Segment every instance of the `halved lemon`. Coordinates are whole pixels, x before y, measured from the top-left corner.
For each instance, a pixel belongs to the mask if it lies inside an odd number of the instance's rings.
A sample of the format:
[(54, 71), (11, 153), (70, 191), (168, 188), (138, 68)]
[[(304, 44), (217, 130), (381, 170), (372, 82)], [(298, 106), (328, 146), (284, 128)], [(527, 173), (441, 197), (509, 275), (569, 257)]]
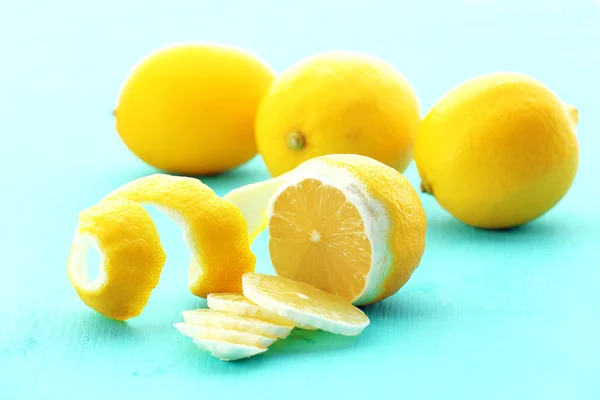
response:
[(187, 310), (182, 312), (183, 317), (185, 322), (190, 324), (246, 332), (271, 338), (285, 338), (290, 334), (293, 328), (292, 326), (282, 326), (256, 318), (241, 316), (220, 311), (216, 311), (208, 309), (199, 309), (195, 310)]
[(283, 317), (287, 318), (298, 324), (313, 326), (329, 332), (343, 335), (352, 336), (360, 334), (369, 323), (369, 319), (362, 311), (340, 296), (325, 292), (305, 283), (277, 276), (252, 273), (248, 273), (243, 276), (243, 285), (244, 295), (260, 306)]
[(220, 340), (235, 344), (263, 348), (267, 348), (276, 341), (276, 338), (268, 337), (252, 333), (214, 327), (215, 326), (206, 326), (184, 323), (175, 323), (174, 326), (179, 332), (188, 337), (212, 340)]
[[(425, 246), (426, 221), (424, 211), (416, 191), (401, 173), (373, 159), (357, 155), (328, 155), (308, 160), (292, 171), (276, 179), (238, 189), (225, 196), (242, 210), (254, 237), (267, 225), (269, 229), (269, 249), (272, 262), (278, 275), (307, 283), (327, 292), (341, 296), (356, 305), (366, 305), (383, 299), (397, 292), (408, 280), (420, 262)], [(249, 197), (264, 200), (261, 202), (244, 200)]]

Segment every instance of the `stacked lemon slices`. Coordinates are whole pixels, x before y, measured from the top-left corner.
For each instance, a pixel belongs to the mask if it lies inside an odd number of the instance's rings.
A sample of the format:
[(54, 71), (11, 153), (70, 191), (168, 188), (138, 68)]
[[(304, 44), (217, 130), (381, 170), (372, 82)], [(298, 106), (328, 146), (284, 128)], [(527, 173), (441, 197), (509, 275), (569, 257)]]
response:
[(281, 277), (252, 273), (248, 273), (243, 276), (243, 294), (233, 293), (210, 294), (207, 299), (208, 309), (187, 310), (182, 313), (184, 322), (173, 324), (181, 333), (192, 338), (196, 345), (221, 360), (230, 361), (246, 358), (265, 352), (276, 340), (286, 338), (295, 327), (319, 329), (337, 334), (352, 336), (360, 334), (369, 323), (368, 317), (360, 310), (338, 296), (320, 290), (310, 285)]

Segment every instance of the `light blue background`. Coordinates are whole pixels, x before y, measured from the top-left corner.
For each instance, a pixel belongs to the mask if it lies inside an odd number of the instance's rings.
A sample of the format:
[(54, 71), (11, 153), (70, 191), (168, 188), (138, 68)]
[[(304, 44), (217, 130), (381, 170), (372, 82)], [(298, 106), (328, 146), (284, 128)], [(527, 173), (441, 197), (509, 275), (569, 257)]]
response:
[[(201, 398), (269, 398), (540, 399), (600, 399), (600, 306), (598, 249), (600, 245), (599, 174), (600, 1), (567, 0), (507, 1), (494, 0), (398, 2), (370, 1), (245, 1), (4, 1), (0, 2), (0, 240), (0, 398)], [(410, 282), (395, 296), (366, 310), (373, 324), (356, 339), (301, 331), (263, 355), (241, 363), (224, 363), (205, 355), (172, 328), (182, 310), (204, 305), (186, 290), (187, 251), (175, 226), (153, 211), (168, 255), (163, 277), (142, 316), (124, 324), (108, 320), (84, 306), (68, 283), (65, 266), (79, 211), (96, 203), (108, 192), (134, 178), (156, 172), (132, 156), (116, 135), (111, 111), (124, 76), (139, 59), (157, 47), (188, 40), (208, 40), (243, 46), (258, 52), (279, 71), (306, 56), (327, 49), (366, 51), (390, 61), (410, 79), (419, 94), (424, 114), (438, 97), (459, 82), (484, 72), (515, 69), (535, 76), (580, 110), (581, 168), (571, 192), (552, 212), (530, 225), (508, 232), (486, 232), (462, 225), (442, 210), (431, 197), (422, 197), (429, 221), (426, 255)], [(238, 170), (204, 180), (221, 195), (236, 186), (267, 178), (263, 163), (258, 159)], [(255, 245), (260, 271), (271, 272), (264, 235)], [(414, 165), (406, 172), (412, 183), (419, 185)]]

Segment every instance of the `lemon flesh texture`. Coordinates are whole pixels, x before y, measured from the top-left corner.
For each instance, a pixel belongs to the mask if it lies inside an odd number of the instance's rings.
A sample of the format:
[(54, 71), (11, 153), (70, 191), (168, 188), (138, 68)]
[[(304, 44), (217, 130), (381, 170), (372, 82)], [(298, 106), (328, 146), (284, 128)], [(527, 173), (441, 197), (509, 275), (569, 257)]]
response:
[(266, 348), (262, 348), (237, 344), (232, 343), (220, 340), (212, 339), (194, 338), (193, 341), (198, 347), (205, 351), (210, 352), (213, 356), (222, 360), (223, 361), (235, 361), (251, 357), (263, 353), (268, 350)]
[(185, 322), (189, 324), (246, 332), (271, 338), (286, 338), (291, 332), (294, 327), (286, 326), (282, 326), (252, 317), (242, 316), (225, 312), (207, 309), (185, 310), (182, 314)]
[(131, 182), (110, 193), (103, 201), (114, 199), (124, 199), (144, 204), (153, 205), (179, 225), (182, 231), (184, 240), (191, 253), (191, 259), (189, 269), (189, 289), (194, 295), (205, 298), (209, 293), (222, 292), (241, 292), (241, 278), (244, 273), (254, 270), (256, 258), (250, 249), (247, 233), (246, 223), (240, 210), (234, 205), (216, 195), (213, 190), (196, 179), (158, 174), (154, 174)]
[(300, 324), (309, 325), (332, 333), (349, 336), (359, 335), (369, 324), (369, 319), (363, 312), (341, 297), (325, 292), (305, 283), (292, 280), (283, 277), (252, 273), (246, 273), (243, 278), (244, 295), (257, 304), (271, 311)]
[[(278, 176), (295, 168), (305, 160), (327, 154), (360, 154), (374, 158), (400, 171), (404, 170), (412, 160), (413, 143), (420, 117), (419, 103), (416, 95), (409, 83), (393, 66), (373, 56), (350, 52), (326, 52), (311, 57), (292, 67), (278, 76), (261, 101), (256, 119), (256, 137), (258, 148), (272, 176)], [(297, 138), (302, 138), (299, 147)]]
[(442, 97), (433, 107), (422, 122), (415, 144), (415, 158), (424, 190), (433, 194), (441, 206), (464, 223), (482, 228), (508, 228), (524, 224), (541, 216), (553, 207), (568, 191), (575, 177), (578, 166), (579, 153), (575, 125), (578, 118), (577, 110), (563, 102), (539, 81), (525, 75), (513, 73), (498, 73), (477, 77), (457, 87)]
[(130, 73), (120, 92), (115, 112), (117, 131), (128, 148), (146, 163), (166, 171), (184, 174), (213, 174), (233, 168), (251, 159), (257, 152), (254, 134), (254, 124), (259, 101), (274, 79), (274, 74), (268, 65), (252, 53), (232, 47), (212, 44), (190, 43), (161, 49), (147, 56), (136, 65)]
[[(78, 295), (87, 306), (108, 317), (119, 320), (125, 320), (139, 315), (148, 302), (152, 290), (157, 286), (166, 257), (160, 242), (159, 236), (150, 216), (142, 206), (126, 200), (106, 201), (80, 212), (78, 224), (67, 266), (68, 276)], [(100, 254), (100, 263), (98, 276), (94, 280), (90, 280), (87, 267), (86, 253), (90, 247), (95, 248)]]
[[(260, 213), (266, 215), (269, 228), (269, 249), (274, 268), (279, 275), (308, 283), (321, 289), (344, 297), (356, 305), (369, 304), (393, 295), (405, 284), (419, 264), (425, 248), (426, 218), (416, 191), (399, 172), (373, 159), (358, 155), (329, 155), (308, 160), (282, 178), (263, 183), (265, 191), (269, 193), (269, 201), (262, 204), (237, 204), (249, 220)], [(245, 187), (237, 189), (236, 200), (242, 201)], [(260, 184), (253, 184), (248, 193), (255, 193), (260, 190)]]
[(173, 325), (179, 332), (188, 337), (211, 340), (217, 340), (247, 346), (263, 348), (267, 348), (277, 340), (277, 339), (255, 334), (252, 333), (206, 326), (196, 325), (185, 323), (177, 323)]

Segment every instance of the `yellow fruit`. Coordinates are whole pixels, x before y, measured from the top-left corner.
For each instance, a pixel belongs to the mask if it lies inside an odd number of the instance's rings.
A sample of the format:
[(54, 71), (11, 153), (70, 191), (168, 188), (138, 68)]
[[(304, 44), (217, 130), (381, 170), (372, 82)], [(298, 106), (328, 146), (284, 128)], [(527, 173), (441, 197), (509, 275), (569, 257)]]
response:
[(276, 341), (276, 338), (272, 338), (252, 333), (214, 327), (208, 326), (196, 325), (185, 323), (176, 323), (174, 325), (177, 330), (184, 335), (193, 338), (225, 341), (234, 344), (263, 348), (267, 348)]
[(210, 310), (220, 311), (235, 314), (242, 316), (246, 316), (255, 318), (285, 327), (293, 329), (295, 325), (291, 320), (284, 318), (261, 307), (252, 302), (242, 294), (234, 293), (215, 293), (207, 296), (207, 304)]
[(187, 310), (182, 312), (183, 317), (185, 322), (189, 324), (232, 330), (243, 332), (251, 333), (271, 338), (286, 338), (291, 332), (294, 326), (283, 326), (270, 322), (256, 318), (237, 315), (226, 312), (218, 311), (207, 309), (199, 309), (195, 310)]
[(576, 135), (577, 110), (566, 104), (540, 82), (525, 75), (514, 73), (494, 73), (475, 78), (450, 91), (435, 104), (421, 124), (415, 145), (415, 158), (422, 181), (423, 190), (434, 195), (441, 206), (464, 223), (483, 228), (509, 228), (529, 222), (550, 210), (568, 191), (576, 175), (579, 153)]
[(258, 347), (242, 345), (228, 342), (223, 340), (198, 338), (194, 338), (193, 341), (198, 347), (205, 351), (210, 352), (213, 356), (222, 360), (223, 361), (233, 361), (248, 358), (257, 355), (266, 351), (268, 349)]
[(420, 116), (418, 100), (408, 81), (388, 63), (372, 56), (349, 52), (326, 52), (309, 58), (290, 68), (277, 78), (261, 102), (256, 121), (256, 138), (259, 151), (272, 175), (277, 176), (293, 169), (307, 159), (328, 154), (359, 154), (371, 157), (400, 171), (404, 170), (412, 159), (413, 142)]
[(137, 179), (125, 185), (106, 196), (105, 200), (116, 199), (125, 199), (139, 203), (153, 205), (179, 225), (191, 254), (189, 273), (189, 288), (192, 293), (200, 297), (206, 297), (209, 293), (222, 292), (241, 292), (241, 277), (246, 272), (253, 271), (256, 259), (249, 246), (246, 223), (242, 214), (236, 206), (216, 195), (213, 190), (196, 179), (184, 177), (178, 177), (161, 174), (156, 174)]
[(249, 160), (257, 154), (254, 133), (255, 116), (259, 101), (274, 79), (273, 71), (255, 55), (243, 50), (214, 44), (184, 44), (161, 49), (151, 54), (139, 62), (130, 73), (120, 93), (115, 113), (117, 131), (128, 148), (145, 162), (155, 167), (171, 172), (185, 174), (213, 174), (233, 168)]
[[(356, 305), (365, 305), (381, 300), (397, 292), (408, 280), (419, 263), (425, 248), (426, 216), (415, 190), (399, 172), (371, 158), (357, 155), (330, 155), (310, 159), (278, 180), (278, 186), (269, 181), (248, 187), (249, 193), (258, 197), (271, 199), (261, 205), (255, 202), (244, 203), (243, 188), (238, 189), (230, 197), (250, 221), (258, 215), (265, 216), (254, 226), (257, 230), (265, 225), (264, 220), (268, 220), (270, 257), (277, 274), (298, 281), (305, 282), (325, 291), (341, 296)], [(259, 195), (261, 187), (268, 193)]]
[(274, 276), (252, 273), (246, 273), (243, 278), (243, 285), (244, 295), (260, 306), (291, 320), (299, 324), (308, 325), (333, 333), (350, 336), (359, 335), (369, 323), (368, 317), (360, 310), (341, 297), (325, 292), (307, 284), (278, 276)]
[[(147, 303), (151, 293), (158, 283), (165, 260), (165, 254), (162, 248), (158, 234), (149, 215), (143, 207), (127, 200), (121, 201), (106, 201), (81, 212), (67, 267), (68, 276), (79, 297), (91, 308), (108, 317), (119, 320), (125, 320), (140, 314)], [(101, 254), (98, 277), (90, 281), (87, 265), (87, 252), (90, 247), (95, 249)]]

